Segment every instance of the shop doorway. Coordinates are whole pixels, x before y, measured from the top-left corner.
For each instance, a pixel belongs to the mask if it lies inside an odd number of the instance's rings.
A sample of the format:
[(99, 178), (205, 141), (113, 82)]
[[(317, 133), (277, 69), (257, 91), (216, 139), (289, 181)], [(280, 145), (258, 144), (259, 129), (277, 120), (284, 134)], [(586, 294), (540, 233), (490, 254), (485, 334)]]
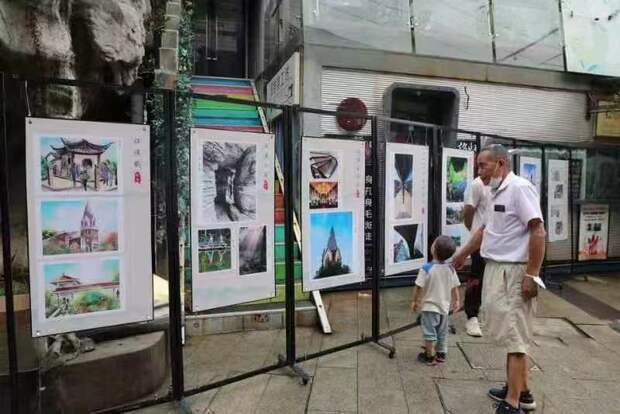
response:
[(245, 78), (247, 74), (247, 21), (248, 11), (246, 0), (229, 0), (225, 1), (207, 0), (195, 1), (193, 24), (194, 36), (193, 48), (194, 70), (195, 75), (237, 78)]

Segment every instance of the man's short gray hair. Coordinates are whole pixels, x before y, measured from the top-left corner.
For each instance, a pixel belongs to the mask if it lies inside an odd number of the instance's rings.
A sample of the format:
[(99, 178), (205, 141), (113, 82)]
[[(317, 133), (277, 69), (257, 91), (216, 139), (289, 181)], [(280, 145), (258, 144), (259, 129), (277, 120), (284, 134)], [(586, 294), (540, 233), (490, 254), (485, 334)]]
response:
[(509, 161), (509, 152), (504, 145), (494, 143), (496, 144), (491, 144), (486, 146), (482, 148), (481, 152), (487, 151), (492, 155), (495, 160), (504, 159), (508, 161)]

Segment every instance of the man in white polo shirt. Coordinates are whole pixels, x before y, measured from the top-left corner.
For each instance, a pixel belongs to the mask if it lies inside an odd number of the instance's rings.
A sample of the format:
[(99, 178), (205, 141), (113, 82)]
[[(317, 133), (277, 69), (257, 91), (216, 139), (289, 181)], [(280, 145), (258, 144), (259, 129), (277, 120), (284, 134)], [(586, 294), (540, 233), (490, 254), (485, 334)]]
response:
[(544, 256), (546, 235), (537, 191), (529, 181), (511, 173), (508, 153), (504, 147), (496, 144), (484, 148), (479, 155), (477, 162), (479, 170), (492, 171), (489, 183), (491, 191), (487, 207), (488, 212), (485, 222), (472, 236), (469, 242), (454, 255), (453, 263), (457, 269), (462, 268), (466, 257), (479, 248), (486, 263), (482, 296), (482, 304), (488, 334), (507, 349), (507, 385), (502, 389), (491, 389), (489, 395), (500, 402), (496, 414), (521, 414), (523, 409), (535, 409), (535, 402), (528, 388), (528, 348), (532, 338), (532, 326), (535, 313), (537, 290), (536, 282)]

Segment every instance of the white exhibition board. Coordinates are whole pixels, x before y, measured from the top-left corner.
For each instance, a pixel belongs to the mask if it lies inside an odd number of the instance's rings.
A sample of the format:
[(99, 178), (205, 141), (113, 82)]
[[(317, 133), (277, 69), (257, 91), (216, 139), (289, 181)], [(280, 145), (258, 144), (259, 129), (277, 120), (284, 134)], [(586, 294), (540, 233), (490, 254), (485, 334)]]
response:
[(605, 204), (585, 204), (581, 206), (579, 224), (580, 228), (579, 233), (579, 244), (578, 261), (601, 260), (606, 260), (608, 256), (609, 222), (609, 205)]
[(547, 216), (548, 226), (548, 239), (550, 242), (568, 240), (568, 228), (569, 218), (568, 214), (569, 168), (569, 161), (565, 160), (555, 160), (553, 159), (548, 161), (547, 177), (548, 181), (548, 212)]
[(464, 223), (464, 203), (465, 191), (474, 179), (474, 153), (470, 151), (466, 151), (449, 148), (444, 148), (442, 158), (442, 234), (450, 236), (458, 247), (465, 245), (469, 239), (470, 235)]
[(194, 128), (191, 131), (191, 174), (192, 308), (194, 312), (268, 298), (275, 296), (274, 250), (274, 136), (269, 134)]
[(37, 337), (144, 321), (153, 319), (153, 281), (151, 251), (150, 158), (150, 129), (143, 125), (26, 118), (27, 190), (31, 294), (32, 336)]
[(427, 146), (391, 143), (386, 143), (385, 194), (385, 275), (391, 275), (421, 268), (427, 260), (427, 228), (429, 151)]
[(303, 290), (307, 292), (364, 281), (364, 208), (365, 186), (365, 143), (361, 141), (304, 137), (302, 144), (302, 172), (301, 176), (302, 194)]
[(531, 182), (535, 187), (540, 198), (541, 190), (541, 170), (542, 166), (541, 159), (537, 158), (524, 156), (519, 156), (519, 175), (524, 178)]

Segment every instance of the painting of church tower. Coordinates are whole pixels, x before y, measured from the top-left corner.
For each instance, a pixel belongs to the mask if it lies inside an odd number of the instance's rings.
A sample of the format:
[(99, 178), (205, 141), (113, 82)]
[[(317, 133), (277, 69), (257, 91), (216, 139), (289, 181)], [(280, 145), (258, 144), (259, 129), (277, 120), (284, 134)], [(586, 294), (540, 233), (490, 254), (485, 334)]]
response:
[(80, 254), (118, 250), (119, 210), (118, 199), (88, 199), (86, 200), (46, 200), (41, 203), (43, 255)]
[(333, 226), (330, 230), (330, 235), (328, 241), (327, 246), (324, 250), (322, 256), (322, 264), (323, 268), (342, 266), (342, 257), (339, 249), (337, 244), (335, 232)]
[(82, 252), (91, 252), (96, 251), (99, 243), (99, 231), (97, 227), (96, 218), (94, 215), (90, 206), (90, 202), (87, 201), (81, 221), (80, 236), (80, 246)]
[(352, 237), (353, 233), (353, 221), (351, 212), (335, 212), (333, 213), (320, 213), (311, 215), (312, 248), (312, 261), (311, 265), (312, 271), (312, 277), (315, 279), (348, 274), (352, 272), (351, 267), (353, 247)]

